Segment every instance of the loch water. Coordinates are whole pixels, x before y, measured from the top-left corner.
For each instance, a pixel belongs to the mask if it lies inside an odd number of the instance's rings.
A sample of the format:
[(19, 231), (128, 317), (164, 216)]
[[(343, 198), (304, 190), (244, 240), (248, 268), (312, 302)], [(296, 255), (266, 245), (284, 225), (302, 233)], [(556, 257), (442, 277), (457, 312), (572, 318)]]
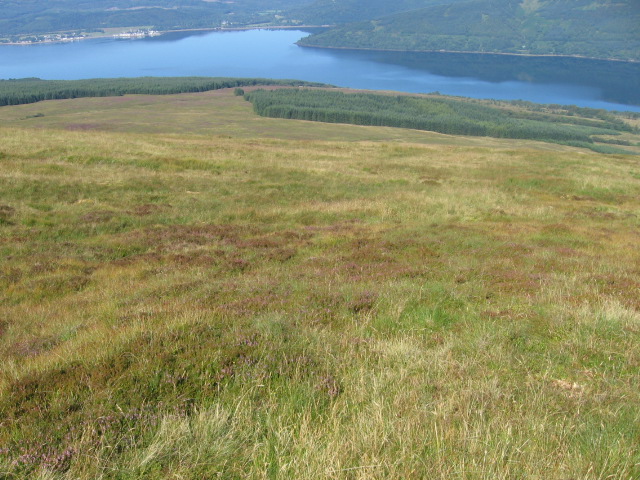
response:
[(250, 30), (227, 32), (179, 32), (141, 39), (100, 38), (64, 43), (0, 46), (0, 79), (35, 77), (46, 79), (73, 79), (107, 77), (168, 76), (195, 76), (285, 78), (322, 82), (343, 87), (423, 93), (439, 92), (446, 95), (551, 103), (614, 110), (640, 111), (640, 63), (612, 62), (570, 58), (438, 53), (410, 53), (317, 49), (297, 46), (295, 42), (309, 33), (297, 30)]

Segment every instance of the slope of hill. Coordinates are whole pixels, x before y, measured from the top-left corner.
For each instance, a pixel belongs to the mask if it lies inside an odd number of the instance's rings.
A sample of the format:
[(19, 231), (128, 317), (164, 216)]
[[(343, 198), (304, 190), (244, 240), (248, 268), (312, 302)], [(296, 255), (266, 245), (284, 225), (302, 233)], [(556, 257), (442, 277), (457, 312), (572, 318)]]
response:
[(401, 12), (405, 12), (423, 8), (430, 5), (449, 4), (465, 0), (399, 0), (395, 1), (381, 0), (370, 0), (365, 3), (361, 0), (316, 0), (315, 2), (302, 8), (295, 8), (288, 11), (286, 17), (294, 19), (299, 19), (300, 23), (319, 25), (334, 24), (341, 24), (379, 18)]
[(90, 30), (119, 27), (147, 26), (162, 30), (175, 29), (220, 27), (223, 23), (273, 22), (278, 11), (300, 6), (306, 0), (239, 0), (231, 2), (195, 0), (55, 0), (44, 2), (36, 0), (0, 0), (0, 39), (18, 35), (29, 35), (62, 31)]
[(638, 234), (640, 203), (640, 166), (635, 156), (599, 154), (562, 146), (520, 141), (467, 138), (396, 129), (334, 125), (256, 117), (247, 103), (231, 89), (179, 95), (106, 97), (59, 100), (0, 108), (0, 477), (14, 480), (139, 480), (224, 478), (263, 479), (464, 478), (517, 480), (527, 478), (631, 479), (640, 477), (640, 298)]
[[(610, 114), (605, 111), (572, 107), (535, 106), (526, 102), (501, 103), (444, 97), (437, 95), (424, 96), (365, 93), (348, 93), (324, 89), (298, 89), (284, 88), (276, 91), (263, 89), (244, 96), (252, 103), (257, 114), (270, 117), (363, 125), (392, 126), (451, 134), (500, 138), (527, 139), (586, 147), (599, 151), (614, 153), (631, 153), (624, 150), (596, 144), (598, 140), (620, 145), (633, 145), (629, 142), (616, 138), (624, 133), (639, 133), (620, 115)], [(640, 118), (640, 115), (630, 114), (630, 118)]]
[(426, 51), (465, 51), (544, 55), (548, 54), (640, 60), (640, 6), (634, 2), (615, 2), (584, 0), (565, 1), (509, 0), (504, 1), (486, 0), (473, 0), (467, 2), (433, 6), (389, 16), (379, 19), (342, 26), (301, 40), (299, 44), (311, 46)]

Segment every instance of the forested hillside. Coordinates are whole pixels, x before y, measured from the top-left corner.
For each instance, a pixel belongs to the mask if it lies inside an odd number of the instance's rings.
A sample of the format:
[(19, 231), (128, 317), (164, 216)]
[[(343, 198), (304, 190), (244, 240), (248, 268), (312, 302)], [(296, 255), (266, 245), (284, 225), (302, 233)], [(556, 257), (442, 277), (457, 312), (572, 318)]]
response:
[(0, 0), (0, 42), (43, 41), (36, 36), (55, 32), (105, 33), (105, 29), (139, 27), (161, 30), (261, 26), (331, 25), (332, 29), (301, 40), (299, 44), (305, 46), (414, 51), (454, 51), (546, 55), (566, 55), (608, 59), (640, 60), (640, 4), (635, 1), (579, 0), (401, 0), (394, 2), (379, 0), (241, 0), (233, 1), (181, 0), (55, 0), (48, 2), (33, 0)]
[(288, 13), (288, 17), (298, 20), (302, 23), (321, 25), (333, 25), (374, 19), (393, 14), (415, 10), (431, 5), (460, 2), (465, 0), (399, 0), (391, 2), (387, 0), (370, 0), (365, 3), (361, 0), (316, 0), (315, 2), (302, 8), (293, 9)]
[(310, 46), (427, 51), (464, 51), (542, 55), (547, 54), (640, 60), (640, 5), (636, 2), (616, 2), (584, 0), (565, 1), (551, 0), (543, 2), (536, 0), (472, 0), (464, 2), (450, 2), (339, 27), (303, 40), (299, 44)]
[(232, 2), (193, 0), (55, 0), (44, 2), (37, 0), (0, 0), (0, 37), (16, 35), (45, 33), (69, 30), (98, 29), (114, 27), (147, 26), (165, 30), (175, 28), (207, 28), (218, 27), (224, 24), (244, 24), (250, 22), (272, 22), (278, 12), (305, 4), (308, 0), (237, 0)]

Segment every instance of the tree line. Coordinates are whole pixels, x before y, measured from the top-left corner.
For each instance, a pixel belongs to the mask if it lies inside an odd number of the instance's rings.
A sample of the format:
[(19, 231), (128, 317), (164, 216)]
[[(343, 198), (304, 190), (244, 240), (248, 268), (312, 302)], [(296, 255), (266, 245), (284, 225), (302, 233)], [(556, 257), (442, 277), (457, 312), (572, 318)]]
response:
[(255, 78), (191, 77), (140, 77), (132, 78), (70, 80), (43, 80), (36, 78), (0, 80), (0, 106), (25, 104), (48, 100), (93, 97), (119, 96), (127, 94), (149, 94), (158, 95), (209, 91), (218, 89), (264, 85), (297, 86), (319, 86), (323, 84), (293, 80), (278, 80)]

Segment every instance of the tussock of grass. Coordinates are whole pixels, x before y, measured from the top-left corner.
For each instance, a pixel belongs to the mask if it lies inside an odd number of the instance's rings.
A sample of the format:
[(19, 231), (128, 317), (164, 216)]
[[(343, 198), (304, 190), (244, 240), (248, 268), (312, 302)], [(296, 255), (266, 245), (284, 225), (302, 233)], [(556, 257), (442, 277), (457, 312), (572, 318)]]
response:
[[(1, 127), (0, 131), (0, 423), (0, 476), (10, 478), (70, 479), (85, 478), (468, 478), (631, 479), (640, 476), (639, 419), (640, 350), (638, 220), (640, 188), (635, 157), (509, 147), (501, 148), (313, 140), (276, 140)], [(311, 138), (317, 125), (295, 126)]]

